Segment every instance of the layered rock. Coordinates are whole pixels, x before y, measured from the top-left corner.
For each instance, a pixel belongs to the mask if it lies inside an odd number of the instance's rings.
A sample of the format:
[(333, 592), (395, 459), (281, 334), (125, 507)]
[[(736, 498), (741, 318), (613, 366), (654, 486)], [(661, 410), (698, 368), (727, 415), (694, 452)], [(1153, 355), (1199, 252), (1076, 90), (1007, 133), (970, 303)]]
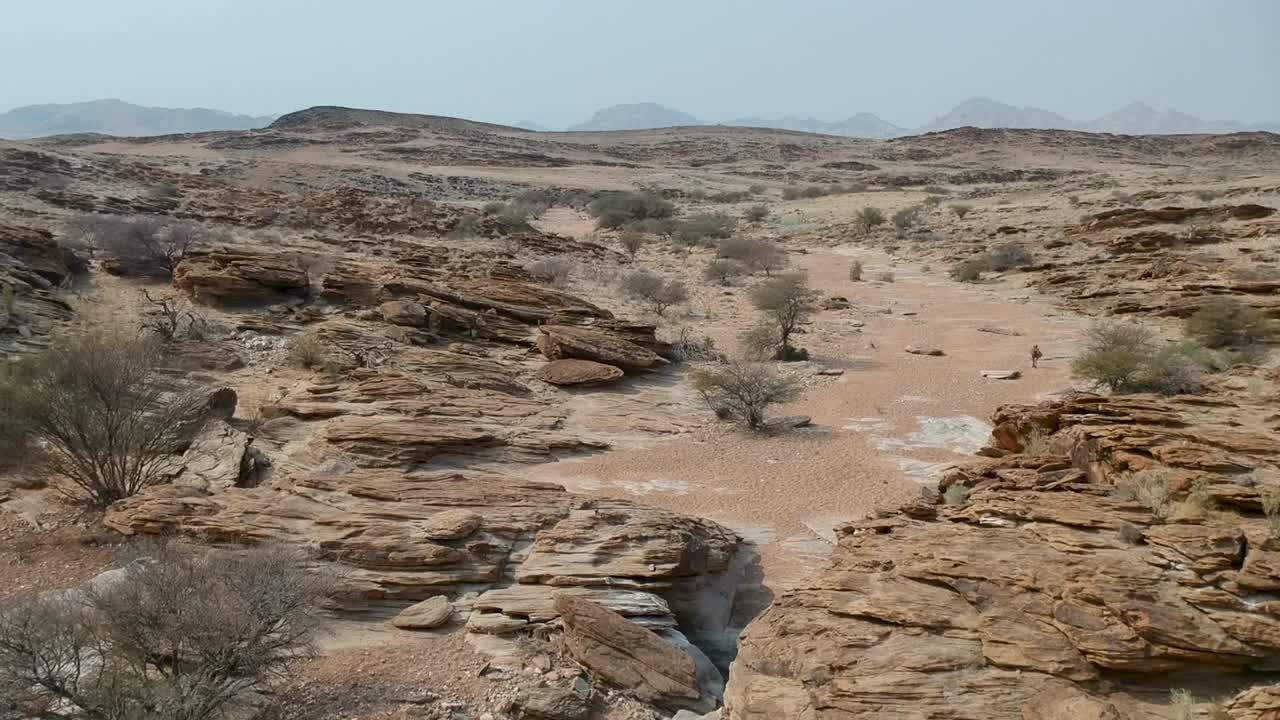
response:
[(174, 284), (200, 302), (243, 304), (270, 301), (289, 296), (304, 297), (310, 290), (310, 281), (306, 272), (292, 258), (228, 251), (215, 251), (187, 257), (178, 264), (174, 273)]
[(49, 232), (28, 227), (0, 224), (0, 351), (11, 352), (40, 350), (47, 345), (47, 335), (58, 323), (71, 319), (72, 308), (60, 295), (59, 288), (71, 282), (72, 277), (87, 270), (87, 261), (77, 253), (58, 244)]
[[(1201, 693), (1200, 674), (1212, 674), (1214, 695), (1280, 677), (1280, 606), (1270, 594), (1280, 588), (1280, 545), (1262, 511), (1264, 499), (1280, 492), (1280, 429), (1269, 406), (1277, 397), (1275, 373), (1243, 369), (1218, 388), (1225, 399), (1076, 396), (1032, 407), (1008, 406), (997, 411), (990, 458), (957, 469), (942, 479), (942, 495), (869, 520), (841, 525), (832, 561), (816, 578), (783, 594), (745, 631), (726, 694), (727, 717), (824, 719), (902, 717), (999, 718), (1148, 718), (1149, 702), (1169, 703), (1169, 689), (1181, 681)], [(1236, 702), (1239, 717), (1264, 717), (1254, 710), (1268, 702), (1255, 692)], [(1051, 451), (1033, 457), (1020, 453), (1033, 432)], [(1139, 479), (1157, 491), (1133, 493)], [(1232, 392), (1248, 383), (1254, 393)]]

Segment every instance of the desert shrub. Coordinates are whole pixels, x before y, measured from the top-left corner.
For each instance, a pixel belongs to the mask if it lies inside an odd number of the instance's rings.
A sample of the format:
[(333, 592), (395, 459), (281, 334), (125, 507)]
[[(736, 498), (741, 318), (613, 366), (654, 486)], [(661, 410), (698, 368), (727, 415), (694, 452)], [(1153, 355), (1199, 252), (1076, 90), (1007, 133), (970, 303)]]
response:
[(1135, 525), (1125, 522), (1121, 522), (1118, 526), (1118, 533), (1121, 540), (1127, 544), (1136, 546), (1143, 543), (1144, 538), (1144, 533), (1142, 529)]
[(1034, 264), (1034, 259), (1030, 252), (1023, 247), (1013, 243), (1007, 243), (996, 246), (988, 254), (988, 263), (991, 270), (999, 272), (1014, 268), (1030, 266)]
[(313, 640), (321, 622), (319, 607), (332, 586), (325, 576), (307, 570), (296, 556), (276, 549), (256, 549), (233, 553), (182, 549), (172, 545), (155, 547), (148, 555), (125, 566), (119, 579), (77, 592), (48, 593), (17, 598), (0, 605), (0, 716), (22, 718), (142, 719), (200, 720), (236, 716), (231, 711), (285, 672), (290, 662), (314, 654)]
[(1171, 712), (1171, 720), (1194, 720), (1198, 714), (1196, 710), (1196, 701), (1192, 693), (1188, 690), (1175, 688), (1170, 690), (1170, 700), (1169, 704)]
[(748, 187), (748, 192), (752, 195), (761, 195), (765, 193), (767, 189), (763, 184), (757, 184), (753, 184)]
[(944, 199), (942, 195), (928, 195), (922, 200), (921, 205), (925, 208), (932, 210), (940, 206)]
[(529, 273), (535, 278), (559, 287), (567, 286), (578, 264), (572, 258), (565, 256), (553, 256), (538, 260), (529, 266)]
[(712, 194), (707, 197), (708, 200), (715, 203), (738, 203), (747, 199), (752, 195), (747, 191), (740, 190), (736, 191), (724, 191)]
[(965, 203), (953, 203), (948, 207), (957, 218), (962, 219), (972, 210), (972, 205)]
[(538, 212), (531, 212), (535, 217), (540, 215), (551, 207), (562, 201), (570, 205), (569, 198), (563, 198), (552, 190), (540, 188), (530, 188), (519, 193), (512, 199), (512, 203), (528, 207), (531, 211), (541, 208)]
[(768, 364), (735, 361), (711, 368), (701, 368), (694, 373), (693, 384), (708, 406), (719, 416), (733, 419), (750, 429), (760, 429), (765, 426), (766, 412), (770, 406), (790, 401), (799, 396), (800, 384), (792, 378), (781, 374)]
[(748, 222), (755, 223), (759, 223), (766, 219), (770, 212), (768, 206), (762, 204), (758, 204), (750, 207), (745, 211), (744, 216)]
[(78, 227), (94, 247), (113, 261), (117, 271), (126, 275), (169, 278), (178, 264), (194, 249), (209, 240), (209, 231), (202, 226), (188, 222), (163, 220), (156, 218), (121, 218), (91, 214), (79, 220)]
[(676, 279), (668, 279), (646, 270), (639, 270), (627, 274), (623, 278), (621, 287), (624, 293), (632, 298), (645, 304), (656, 314), (662, 316), (669, 307), (688, 301), (688, 290), (684, 283)]
[(923, 192), (934, 196), (949, 195), (951, 191), (944, 187), (933, 185), (923, 187)]
[(675, 335), (670, 341), (671, 349), (671, 355), (678, 361), (684, 362), (691, 361), (723, 361), (724, 357), (716, 348), (713, 338), (707, 335), (697, 336), (689, 326), (681, 326)]
[(1218, 199), (1221, 195), (1221, 193), (1217, 191), (1207, 190), (1200, 190), (1195, 193), (1195, 197), (1202, 202), (1208, 203)]
[(733, 279), (747, 274), (747, 268), (741, 263), (735, 260), (723, 259), (713, 259), (706, 264), (703, 275), (705, 279), (716, 282), (722, 285), (727, 285)]
[(164, 342), (179, 340), (204, 340), (215, 334), (214, 326), (206, 317), (195, 310), (188, 301), (180, 297), (153, 297), (148, 290), (143, 290), (142, 295), (146, 304), (141, 322), (142, 326)]
[(1194, 481), (1190, 489), (1180, 505), (1179, 515), (1186, 517), (1203, 517), (1215, 509), (1215, 501), (1209, 489), (1209, 483), (1202, 478)]
[(181, 189), (175, 184), (170, 182), (161, 182), (147, 189), (146, 195), (151, 198), (163, 200), (176, 200), (181, 197), (182, 193)]
[(894, 283), (896, 279), (895, 274), (890, 270), (885, 270), (877, 274), (877, 280), (887, 283)]
[(904, 231), (912, 227), (918, 223), (921, 212), (920, 206), (910, 206), (905, 208), (900, 209), (893, 214), (892, 219), (893, 224), (898, 231)]
[(793, 185), (788, 185), (782, 189), (782, 198), (785, 200), (793, 200), (803, 198), (803, 191), (800, 187)]
[(506, 203), (495, 201), (491, 201), (482, 206), (481, 210), (484, 214), (491, 215), (496, 215), (506, 209), (507, 207)]
[(791, 346), (791, 338), (816, 308), (818, 293), (809, 287), (807, 277), (799, 273), (791, 273), (767, 279), (753, 287), (750, 294), (753, 305), (764, 314), (769, 323), (776, 331), (777, 348), (774, 359), (785, 360), (800, 359), (801, 353)]
[(625, 231), (657, 236), (668, 236), (674, 233), (677, 224), (673, 218), (648, 218), (644, 219), (627, 221), (622, 227)]
[(721, 240), (717, 245), (717, 253), (719, 257), (738, 261), (752, 271), (761, 271), (769, 275), (786, 264), (786, 256), (782, 248), (774, 243), (761, 239), (734, 237)]
[(465, 240), (477, 237), (480, 233), (480, 217), (473, 215), (468, 215), (459, 219), (452, 230), (447, 234), (450, 238), (458, 240)]
[(863, 278), (863, 266), (860, 260), (854, 260), (850, 265), (848, 272), (848, 277), (851, 282), (860, 282)]
[(66, 493), (100, 508), (168, 479), (177, 468), (176, 456), (203, 422), (206, 396), (198, 387), (176, 385), (168, 373), (161, 344), (152, 338), (99, 330), (70, 336), (58, 341), (48, 352), (17, 367), (10, 407), (6, 411), (22, 432), (40, 447), (38, 461), (53, 474), (71, 483)]
[(1027, 455), (1032, 456), (1038, 456), (1049, 454), (1051, 450), (1051, 434), (1043, 428), (1034, 428), (1027, 435), (1022, 444), (1023, 447), (1022, 452)]
[(1071, 195), (1067, 196), (1068, 207), (1074, 208), (1078, 208), (1081, 204), (1081, 198), (1077, 195)]
[(1191, 342), (1161, 348), (1150, 331), (1138, 325), (1114, 322), (1104, 322), (1092, 326), (1086, 333), (1084, 350), (1072, 363), (1072, 376), (1101, 385), (1116, 393), (1155, 392), (1169, 395), (1199, 392), (1202, 387), (1201, 378), (1203, 366), (1200, 356), (1202, 350)]
[(300, 334), (290, 341), (287, 352), (287, 361), (291, 365), (305, 369), (318, 370), (323, 369), (334, 360), (337, 350), (332, 343), (326, 340), (318, 333), (314, 331), (308, 331)]
[(616, 229), (631, 221), (669, 218), (674, 214), (675, 208), (671, 202), (653, 194), (628, 192), (612, 192), (603, 194), (591, 203), (589, 210), (597, 219), (600, 228)]
[(527, 207), (509, 204), (504, 204), (501, 209), (495, 216), (504, 229), (511, 232), (518, 232), (531, 230), (532, 226), (529, 221), (530, 211)]
[(970, 490), (967, 486), (958, 483), (954, 483), (947, 488), (943, 495), (944, 503), (949, 506), (962, 507), (968, 503), (968, 498)]
[(1169, 489), (1169, 478), (1166, 472), (1159, 470), (1149, 470), (1133, 474), (1117, 483), (1111, 494), (1113, 498), (1128, 502), (1136, 502), (1149, 510), (1155, 518), (1163, 519), (1168, 513)]
[(618, 237), (619, 244), (631, 259), (634, 260), (638, 252), (647, 242), (646, 236), (642, 233), (634, 230), (624, 230)]
[(1260, 498), (1265, 517), (1267, 518), (1270, 533), (1273, 538), (1280, 538), (1280, 487), (1272, 486), (1260, 491)]
[(1234, 347), (1245, 347), (1270, 341), (1276, 338), (1277, 329), (1273, 323), (1262, 311), (1229, 298), (1222, 298), (1209, 301), (1200, 307), (1185, 321), (1185, 333), (1211, 348)]
[(988, 255), (984, 254), (967, 259), (959, 263), (951, 268), (950, 273), (951, 277), (960, 282), (976, 282), (981, 279), (982, 273), (990, 269), (990, 259)]
[(820, 185), (811, 185), (804, 187), (801, 191), (802, 197), (809, 199), (819, 198), (829, 194), (827, 188)]
[(731, 236), (736, 226), (736, 221), (731, 217), (722, 213), (697, 215), (678, 223), (673, 235), (675, 242), (681, 245), (687, 246), (706, 245), (709, 241), (727, 238)]
[[(19, 416), (9, 411), (0, 412), (0, 471), (19, 466), (27, 457), (26, 447), (30, 434), (29, 429)], [(18, 371), (6, 365), (0, 365), (0, 408), (13, 408), (19, 396), (18, 381)]]
[(855, 215), (854, 224), (864, 233), (868, 233), (873, 229), (883, 224), (886, 220), (883, 212), (877, 208), (873, 207), (867, 207), (862, 209)]

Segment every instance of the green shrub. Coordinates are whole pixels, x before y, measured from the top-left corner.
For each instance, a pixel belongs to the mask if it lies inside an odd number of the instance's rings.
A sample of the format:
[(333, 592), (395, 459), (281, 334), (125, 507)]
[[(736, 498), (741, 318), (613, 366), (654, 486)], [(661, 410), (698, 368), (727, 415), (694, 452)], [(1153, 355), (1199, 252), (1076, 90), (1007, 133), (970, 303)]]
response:
[(616, 229), (631, 221), (670, 218), (676, 209), (672, 203), (656, 195), (648, 193), (620, 192), (610, 192), (602, 195), (592, 202), (589, 209), (601, 228)]
[(738, 261), (752, 271), (760, 271), (770, 275), (785, 265), (786, 257), (782, 249), (773, 242), (752, 238), (734, 237), (721, 240), (717, 245), (717, 253), (719, 257)]
[(1276, 326), (1262, 311), (1229, 298), (1221, 298), (1209, 301), (1196, 310), (1185, 322), (1185, 333), (1211, 348), (1229, 347), (1234, 348), (1245, 347), (1271, 341), (1276, 338)]
[(861, 209), (855, 216), (854, 223), (863, 233), (867, 233), (876, 227), (882, 225), (886, 221), (884, 213), (876, 207), (867, 207)]
[(728, 215), (718, 213), (697, 215), (678, 223), (672, 238), (677, 244), (689, 247), (708, 244), (710, 240), (729, 238), (736, 227), (736, 221)]
[(705, 279), (716, 282), (722, 285), (728, 285), (730, 280), (747, 274), (747, 268), (739, 261), (727, 259), (713, 259), (705, 266), (703, 275)]
[(676, 221), (672, 218), (649, 218), (637, 220), (629, 220), (622, 225), (622, 230), (656, 236), (669, 236), (675, 231)]
[(801, 388), (798, 382), (791, 377), (782, 375), (771, 366), (763, 363), (733, 362), (719, 366), (697, 370), (694, 375), (693, 384), (708, 406), (720, 417), (736, 420), (748, 429), (757, 430), (765, 427), (767, 409), (773, 405), (793, 400), (799, 396)]
[(807, 277), (799, 272), (766, 279), (751, 289), (752, 304), (765, 315), (776, 331), (776, 348), (775, 359), (784, 360), (800, 359), (799, 352), (791, 346), (790, 341), (793, 335), (816, 308), (818, 293), (809, 287)]
[(675, 279), (667, 279), (646, 270), (639, 270), (625, 275), (622, 282), (622, 291), (634, 299), (646, 304), (655, 314), (662, 316), (670, 306), (686, 302), (688, 298), (688, 290), (684, 283)]
[(1073, 377), (1095, 383), (1117, 393), (1154, 392), (1168, 395), (1197, 393), (1202, 389), (1203, 364), (1200, 357), (1202, 350), (1190, 342), (1161, 348), (1150, 331), (1138, 325), (1114, 322), (1105, 322), (1094, 325), (1087, 331), (1084, 350), (1072, 363)]

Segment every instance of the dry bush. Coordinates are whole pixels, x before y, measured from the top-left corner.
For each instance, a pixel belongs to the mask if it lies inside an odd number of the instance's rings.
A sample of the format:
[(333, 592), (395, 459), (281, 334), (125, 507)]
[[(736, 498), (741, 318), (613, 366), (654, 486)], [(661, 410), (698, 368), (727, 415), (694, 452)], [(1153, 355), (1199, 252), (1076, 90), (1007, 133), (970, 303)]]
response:
[(955, 483), (947, 487), (943, 494), (943, 500), (946, 505), (956, 507), (964, 507), (968, 502), (968, 497), (971, 491), (966, 485)]
[(732, 362), (716, 367), (699, 369), (693, 376), (694, 387), (717, 416), (728, 419), (733, 419), (750, 429), (760, 429), (765, 426), (766, 412), (770, 406), (790, 401), (798, 397), (801, 389), (799, 383), (791, 377), (782, 375), (766, 363)]
[(1161, 348), (1150, 331), (1138, 325), (1104, 321), (1093, 326), (1087, 331), (1084, 351), (1072, 363), (1073, 377), (1095, 383), (1117, 393), (1153, 392), (1169, 395), (1201, 392), (1204, 361), (1200, 356), (1203, 350), (1191, 343)]
[(477, 237), (480, 233), (480, 217), (473, 215), (468, 215), (459, 219), (453, 228), (448, 234), (449, 238), (457, 240), (468, 240)]
[(942, 195), (929, 195), (922, 200), (921, 204), (924, 208), (932, 210), (940, 206), (944, 199)]
[(785, 252), (777, 244), (761, 239), (734, 237), (721, 240), (717, 245), (717, 255), (722, 258), (738, 261), (752, 271), (761, 271), (768, 275), (783, 267), (786, 262)]
[(0, 606), (0, 716), (20, 718), (80, 718), (96, 720), (199, 720), (227, 717), (255, 693), (284, 674), (290, 662), (315, 654), (314, 638), (320, 624), (319, 606), (332, 587), (328, 578), (308, 570), (294, 554), (269, 548), (234, 553), (190, 550), (154, 545), (149, 555), (125, 566), (121, 577), (85, 590), (30, 596), (11, 600)]
[(910, 206), (905, 208), (900, 209), (893, 214), (892, 221), (896, 229), (900, 232), (904, 231), (916, 225), (919, 221), (921, 210), (920, 206)]
[(1121, 540), (1127, 544), (1136, 546), (1143, 543), (1144, 538), (1144, 533), (1142, 529), (1135, 525), (1125, 522), (1118, 524), (1118, 533)]
[(933, 185), (923, 187), (923, 192), (935, 196), (949, 195), (951, 191), (944, 187)]
[(565, 256), (552, 256), (537, 261), (528, 267), (528, 271), (534, 278), (551, 284), (557, 287), (563, 287), (567, 286), (578, 264), (572, 258)]
[(678, 223), (673, 234), (673, 239), (677, 244), (688, 247), (708, 244), (712, 240), (718, 240), (731, 237), (736, 225), (736, 220), (728, 215), (718, 213), (698, 215)]
[(1022, 246), (1012, 243), (1006, 243), (995, 247), (987, 255), (989, 268), (993, 271), (1000, 272), (1014, 268), (1027, 267), (1035, 264), (1034, 257)]
[(657, 315), (662, 316), (669, 307), (686, 302), (688, 298), (688, 290), (684, 283), (676, 279), (667, 279), (646, 270), (639, 270), (625, 275), (621, 283), (623, 292), (634, 299), (644, 303)]
[(10, 415), (25, 435), (40, 445), (37, 460), (52, 473), (71, 482), (67, 493), (101, 508), (168, 479), (177, 468), (176, 453), (182, 451), (203, 422), (207, 395), (200, 388), (178, 386), (165, 371), (165, 360), (160, 343), (151, 338), (125, 336), (108, 330), (73, 335), (55, 344), (48, 352), (23, 364), (16, 372)]
[(1280, 487), (1272, 486), (1260, 491), (1260, 496), (1263, 510), (1268, 522), (1270, 533), (1273, 538), (1280, 538)]
[(670, 218), (676, 210), (672, 203), (656, 195), (645, 193), (621, 192), (604, 193), (590, 204), (590, 211), (597, 219), (599, 228), (616, 229), (632, 221)]
[(334, 366), (338, 359), (338, 349), (330, 342), (325, 339), (316, 331), (306, 331), (292, 339), (288, 345), (287, 360), (290, 365), (304, 369), (317, 370), (326, 370)]
[(717, 203), (738, 203), (747, 199), (752, 195), (748, 191), (742, 190), (724, 191), (708, 195), (707, 198), (710, 202)]
[(647, 242), (646, 236), (642, 233), (634, 230), (625, 230), (619, 235), (618, 239), (619, 243), (631, 259), (634, 260), (638, 252)]
[(765, 193), (767, 189), (763, 184), (753, 184), (748, 187), (748, 192), (753, 195), (760, 195)]
[(627, 221), (621, 227), (625, 230), (653, 236), (669, 236), (675, 232), (677, 224), (673, 218), (649, 218)]
[(887, 283), (894, 283), (896, 279), (895, 274), (890, 270), (881, 271), (877, 276), (877, 280)]
[(990, 269), (990, 256), (983, 254), (963, 261), (952, 267), (950, 274), (952, 278), (960, 282), (976, 282), (981, 279), (982, 273)]
[(1242, 348), (1269, 342), (1276, 338), (1277, 329), (1273, 322), (1262, 311), (1229, 298), (1222, 298), (1209, 301), (1196, 310), (1185, 322), (1185, 333), (1210, 348)]
[(716, 282), (722, 285), (728, 285), (732, 279), (745, 275), (748, 271), (744, 265), (736, 260), (722, 259), (711, 259), (704, 268), (703, 277), (708, 280)]
[(876, 207), (867, 207), (861, 209), (855, 216), (854, 223), (864, 234), (881, 225), (886, 221), (884, 213)]
[(126, 275), (170, 278), (178, 264), (193, 250), (213, 240), (210, 230), (194, 223), (153, 218), (123, 218), (101, 215), (87, 215), (76, 220), (75, 226), (95, 248), (114, 261), (117, 270)]
[(1148, 509), (1155, 518), (1162, 519), (1168, 515), (1169, 487), (1169, 474), (1162, 470), (1147, 470), (1132, 475), (1117, 483), (1111, 494), (1116, 499), (1128, 502), (1136, 502)]
[(670, 341), (672, 356), (678, 361), (684, 362), (691, 361), (705, 361), (720, 362), (724, 361), (724, 356), (716, 349), (714, 339), (707, 335), (697, 336), (689, 326), (681, 326), (674, 336)]
[(1211, 190), (1200, 190), (1195, 193), (1195, 197), (1202, 202), (1209, 203), (1221, 197), (1222, 193)]
[(204, 341), (220, 334), (224, 331), (203, 314), (197, 311), (184, 297), (153, 297), (147, 289), (141, 292), (146, 305), (141, 323), (143, 328), (149, 330), (165, 343), (180, 340)]
[(965, 203), (954, 203), (948, 206), (949, 208), (958, 219), (963, 219), (972, 209), (972, 205)]
[(809, 287), (807, 277), (799, 273), (791, 273), (767, 279), (753, 287), (750, 294), (753, 305), (762, 312), (776, 333), (777, 346), (774, 358), (780, 360), (807, 359), (807, 353), (791, 346), (791, 338), (816, 308), (818, 293)]
[(851, 264), (848, 271), (848, 277), (850, 281), (859, 282), (863, 280), (863, 266), (861, 262), (862, 261), (854, 260)]
[(1052, 451), (1051, 433), (1043, 428), (1034, 428), (1027, 435), (1022, 444), (1023, 448), (1022, 453), (1031, 456), (1039, 456), (1048, 454)]
[(744, 216), (748, 222), (755, 223), (759, 223), (766, 219), (770, 212), (768, 206), (761, 204), (750, 206), (745, 212)]

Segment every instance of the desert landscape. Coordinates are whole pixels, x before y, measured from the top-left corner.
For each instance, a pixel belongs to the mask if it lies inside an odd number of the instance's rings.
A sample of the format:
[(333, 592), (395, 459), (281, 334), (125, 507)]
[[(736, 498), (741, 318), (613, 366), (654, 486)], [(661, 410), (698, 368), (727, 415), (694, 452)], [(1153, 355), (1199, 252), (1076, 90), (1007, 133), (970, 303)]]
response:
[(762, 128), (702, 126), (608, 132), (539, 132), (454, 118), (322, 105), (282, 116), (265, 128), (129, 138), (82, 134), (0, 143), (0, 403), (0, 718), (305, 718), (846, 720), (900, 718), (1095, 720), (1280, 718), (1280, 375), (1272, 349), (1280, 336), (1280, 134), (1141, 135), (968, 127), (881, 140)]

